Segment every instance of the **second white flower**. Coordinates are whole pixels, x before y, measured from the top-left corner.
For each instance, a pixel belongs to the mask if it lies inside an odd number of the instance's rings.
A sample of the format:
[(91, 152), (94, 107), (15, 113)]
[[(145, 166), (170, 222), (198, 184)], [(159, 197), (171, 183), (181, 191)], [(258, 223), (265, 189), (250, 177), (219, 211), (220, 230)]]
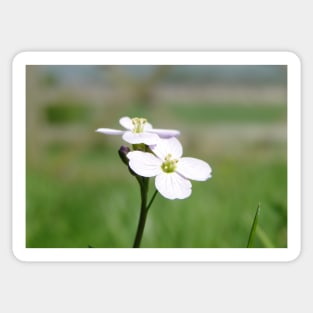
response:
[(182, 157), (183, 151), (181, 143), (175, 137), (168, 139), (159, 139), (156, 145), (149, 146), (153, 153), (137, 151), (132, 151), (127, 154), (130, 168), (138, 175), (145, 177), (155, 177), (155, 186), (161, 195), (169, 199), (183, 199), (189, 197), (192, 191), (192, 186), (189, 180), (205, 181), (211, 177), (212, 170), (209, 164), (199, 159), (187, 157)]

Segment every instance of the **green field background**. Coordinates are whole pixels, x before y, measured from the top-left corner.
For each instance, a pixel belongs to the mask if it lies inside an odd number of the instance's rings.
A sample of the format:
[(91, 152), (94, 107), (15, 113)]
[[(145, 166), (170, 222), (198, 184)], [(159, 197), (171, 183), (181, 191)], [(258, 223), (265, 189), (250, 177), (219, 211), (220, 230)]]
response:
[[(120, 136), (107, 136), (94, 132), (98, 128), (104, 127), (120, 129), (118, 121), (121, 116), (145, 117), (157, 128), (172, 128), (181, 130), (180, 140), (184, 149), (184, 156), (196, 157), (209, 163), (213, 170), (213, 177), (205, 182), (192, 182), (193, 190), (191, 197), (184, 200), (168, 200), (158, 195), (149, 212), (142, 242), (142, 248), (239, 248), (246, 247), (256, 208), (260, 202), (261, 210), (254, 246), (258, 248), (287, 248), (287, 104), (285, 100), (286, 89), (284, 84), (278, 85), (279, 97), (265, 98), (263, 91), (272, 88), (274, 83), (256, 82), (262, 86), (256, 89), (255, 98), (246, 100), (241, 94), (256, 87), (240, 82), (241, 97), (215, 98), (200, 96), (161, 98), (154, 94), (163, 76), (147, 87), (144, 80), (136, 84), (143, 89), (127, 88), (119, 81), (102, 82), (116, 96), (106, 99), (94, 95), (101, 86), (101, 81), (84, 88), (73, 85), (66, 85), (51, 74), (43, 74), (37, 66), (29, 66), (27, 70), (26, 197), (26, 246), (30, 248), (121, 248), (132, 247), (139, 215), (140, 197), (138, 185), (118, 156), (118, 150), (122, 144), (127, 145)], [(148, 189), (150, 198), (155, 189), (153, 178)], [(239, 88), (219, 82), (225, 90)], [(211, 80), (207, 83), (213, 86), (216, 82)], [(179, 80), (175, 86), (182, 84)]]

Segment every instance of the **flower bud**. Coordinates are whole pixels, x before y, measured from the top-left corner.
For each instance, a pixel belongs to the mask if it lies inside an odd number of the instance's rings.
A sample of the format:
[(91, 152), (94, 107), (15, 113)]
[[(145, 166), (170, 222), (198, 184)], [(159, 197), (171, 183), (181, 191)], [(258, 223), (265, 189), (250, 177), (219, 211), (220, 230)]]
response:
[(130, 148), (129, 148), (126, 146), (121, 146), (118, 152), (119, 155), (124, 164), (128, 165), (129, 161), (129, 159), (127, 157), (128, 152), (130, 152)]

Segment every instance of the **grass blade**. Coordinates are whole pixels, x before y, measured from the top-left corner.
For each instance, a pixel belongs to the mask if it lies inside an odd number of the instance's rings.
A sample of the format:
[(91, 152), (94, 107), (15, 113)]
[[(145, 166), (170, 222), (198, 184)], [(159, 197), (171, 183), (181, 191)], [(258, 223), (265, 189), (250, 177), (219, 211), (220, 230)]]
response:
[(260, 203), (259, 203), (257, 208), (256, 211), (253, 222), (250, 232), (248, 241), (247, 248), (252, 248), (253, 246), (255, 236), (256, 232), (257, 224), (258, 224), (258, 220), (260, 212)]

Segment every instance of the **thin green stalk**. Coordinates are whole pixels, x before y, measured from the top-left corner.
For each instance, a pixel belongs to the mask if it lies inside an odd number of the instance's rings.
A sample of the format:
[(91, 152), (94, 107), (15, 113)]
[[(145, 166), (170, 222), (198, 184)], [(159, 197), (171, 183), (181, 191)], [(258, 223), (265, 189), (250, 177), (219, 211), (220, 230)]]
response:
[(158, 189), (157, 191), (156, 189), (148, 205), (146, 210), (148, 211), (153, 202), (155, 198), (158, 193)]

